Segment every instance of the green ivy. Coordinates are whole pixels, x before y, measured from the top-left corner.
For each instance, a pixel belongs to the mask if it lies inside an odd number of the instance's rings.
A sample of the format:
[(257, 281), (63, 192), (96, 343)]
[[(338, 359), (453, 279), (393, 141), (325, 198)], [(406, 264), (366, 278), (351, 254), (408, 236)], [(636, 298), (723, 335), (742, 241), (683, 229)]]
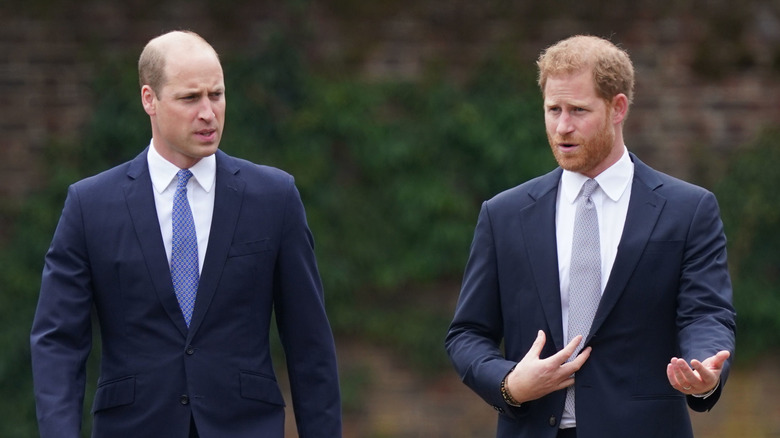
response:
[(780, 286), (780, 208), (780, 174), (776, 167), (780, 159), (780, 130), (774, 128), (766, 131), (750, 144), (739, 150), (724, 177), (715, 190), (719, 200), (728, 241), (729, 259), (734, 289), (734, 300), (737, 311), (738, 353), (749, 358), (768, 351), (776, 352), (780, 350)]
[[(385, 346), (403, 354), (417, 370), (433, 373), (450, 369), (442, 346), (481, 202), (493, 195), (555, 167), (543, 129), (541, 99), (530, 67), (519, 69), (509, 57), (493, 56), (465, 82), (455, 82), (432, 72), (418, 82), (388, 81), (372, 82), (353, 77), (332, 77), (308, 69), (291, 42), (280, 33), (270, 40), (262, 53), (224, 54), (228, 108), (222, 149), (230, 154), (286, 170), (295, 176), (316, 242), (316, 250), (332, 325), (338, 337)], [(93, 89), (95, 111), (78, 144), (53, 142), (45, 158), (52, 177), (46, 190), (30, 198), (16, 214), (10, 240), (0, 251), (0, 314), (7, 327), (0, 338), (5, 353), (0, 360), (0, 388), (5, 396), (0, 402), (0, 436), (32, 436), (36, 435), (30, 380), (28, 334), (39, 286), (42, 261), (70, 183), (132, 158), (147, 145), (151, 135), (148, 118), (139, 104), (133, 54), (106, 60), (96, 74)], [(776, 333), (780, 330), (778, 283), (778, 173), (771, 167), (780, 160), (777, 132), (769, 132), (735, 163), (717, 191), (726, 224), (740, 326), (740, 343), (755, 351), (778, 346)], [(357, 377), (343, 376), (351, 406), (357, 406), (364, 373)]]

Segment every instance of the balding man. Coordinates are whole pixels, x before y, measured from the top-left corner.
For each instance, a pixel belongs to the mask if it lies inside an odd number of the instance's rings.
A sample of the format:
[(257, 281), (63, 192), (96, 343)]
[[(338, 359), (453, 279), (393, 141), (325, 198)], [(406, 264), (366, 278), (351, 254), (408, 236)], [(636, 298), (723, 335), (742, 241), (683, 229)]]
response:
[(92, 409), (94, 437), (236, 438), (247, 437), (283, 437), (285, 403), (276, 380), (269, 345), (269, 329), (273, 311), (287, 361), (298, 432), (301, 437), (341, 437), (340, 399), (334, 342), (324, 308), (323, 293), (304, 209), (292, 177), (282, 171), (230, 157), (218, 149), (223, 130), (226, 102), (222, 68), (217, 53), (202, 37), (190, 32), (171, 32), (151, 40), (140, 55), (139, 66), (142, 106), (150, 118), (153, 139), (136, 159), (72, 185), (45, 261), (39, 301), (30, 337), (39, 429), (42, 437), (80, 437), (85, 383), (85, 363), (91, 348), (91, 311), (96, 311), (102, 342), (101, 371)]

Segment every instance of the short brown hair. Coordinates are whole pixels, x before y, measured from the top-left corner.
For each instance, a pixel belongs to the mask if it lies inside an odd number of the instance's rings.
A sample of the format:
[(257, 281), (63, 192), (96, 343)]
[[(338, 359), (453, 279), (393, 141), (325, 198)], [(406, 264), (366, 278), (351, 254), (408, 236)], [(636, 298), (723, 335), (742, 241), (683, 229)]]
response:
[(165, 84), (167, 80), (165, 76), (166, 50), (166, 42), (172, 38), (181, 37), (192, 37), (193, 41), (197, 41), (202, 43), (214, 50), (212, 46), (202, 37), (194, 32), (186, 30), (168, 32), (150, 40), (144, 48), (139, 58), (138, 64), (139, 82), (139, 86), (149, 85), (158, 96), (161, 89)]
[(629, 105), (633, 100), (634, 82), (634, 68), (627, 52), (606, 39), (587, 35), (577, 35), (561, 41), (551, 46), (542, 52), (537, 61), (539, 72), (538, 82), (543, 94), (547, 80), (550, 76), (580, 72), (587, 69), (592, 70), (596, 92), (598, 96), (607, 101), (611, 101), (615, 96), (622, 93), (628, 98)]

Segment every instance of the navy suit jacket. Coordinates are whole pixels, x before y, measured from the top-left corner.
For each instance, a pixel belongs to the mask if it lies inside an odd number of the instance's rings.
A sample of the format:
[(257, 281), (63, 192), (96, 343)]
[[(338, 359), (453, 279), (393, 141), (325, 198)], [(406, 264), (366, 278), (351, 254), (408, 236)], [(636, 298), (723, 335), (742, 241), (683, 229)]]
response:
[(301, 437), (341, 437), (340, 399), (334, 342), (324, 308), (323, 293), (304, 208), (292, 177), (280, 170), (235, 159), (218, 150), (214, 215), (191, 324), (188, 330), (174, 292), (155, 207), (145, 151), (131, 161), (71, 186), (52, 242), (46, 256), (39, 301), (31, 333), (32, 360), (39, 427), (42, 437), (78, 437), (85, 389), (85, 363), (91, 347), (91, 313), (97, 315), (102, 343), (100, 374), (93, 409), (93, 437), (187, 437), (191, 417), (196, 423), (201, 437), (283, 437), (285, 404), (272, 367), (269, 332), (273, 311), (287, 361), (297, 427)]
[[(693, 437), (687, 406), (700, 411), (710, 409), (718, 399), (727, 377), (731, 361), (726, 363), (717, 392), (705, 399), (686, 397), (669, 384), (665, 368), (672, 357), (703, 360), (721, 350), (735, 351), (735, 313), (731, 303), (731, 285), (726, 262), (726, 242), (714, 194), (649, 168), (632, 154), (635, 170), (627, 216), (616, 259), (585, 345), (592, 346), (591, 356), (576, 374), (577, 430), (578, 438), (631, 437)], [(463, 381), (500, 413), (497, 437), (539, 438), (555, 437), (564, 405), (565, 389), (514, 408), (505, 403), (499, 389), (501, 381), (529, 350), (540, 329), (545, 331), (548, 340), (540, 357), (548, 357), (564, 347), (555, 229), (556, 198), (562, 170), (558, 169), (506, 191), (483, 204), (476, 229), (456, 311), (446, 339), (448, 353)]]

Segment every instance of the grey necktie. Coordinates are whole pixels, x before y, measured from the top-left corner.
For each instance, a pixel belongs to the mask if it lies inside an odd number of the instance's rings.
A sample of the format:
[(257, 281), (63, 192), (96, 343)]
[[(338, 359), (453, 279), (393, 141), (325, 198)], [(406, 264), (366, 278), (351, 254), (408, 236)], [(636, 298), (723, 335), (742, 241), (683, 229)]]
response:
[[(601, 296), (601, 268), (599, 226), (597, 212), (591, 196), (598, 187), (598, 183), (592, 179), (588, 179), (584, 184), (577, 200), (570, 267), (570, 274), (568, 328), (568, 341), (578, 335), (583, 335), (583, 340), (588, 336)], [(572, 415), (575, 415), (575, 407), (574, 386), (567, 388), (565, 410)], [(572, 357), (576, 357), (581, 350), (584, 342), (581, 342)]]

